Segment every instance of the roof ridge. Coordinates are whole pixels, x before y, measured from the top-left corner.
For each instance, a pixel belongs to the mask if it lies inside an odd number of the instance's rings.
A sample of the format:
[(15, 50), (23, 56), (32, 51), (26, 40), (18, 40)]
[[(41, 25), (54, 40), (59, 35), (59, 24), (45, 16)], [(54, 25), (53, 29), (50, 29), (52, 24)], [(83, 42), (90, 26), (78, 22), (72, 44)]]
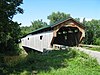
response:
[(52, 26), (57, 24), (65, 20), (73, 18), (71, 17), (66, 17), (64, 18), (63, 18), (59, 20), (54, 23), (48, 24)]

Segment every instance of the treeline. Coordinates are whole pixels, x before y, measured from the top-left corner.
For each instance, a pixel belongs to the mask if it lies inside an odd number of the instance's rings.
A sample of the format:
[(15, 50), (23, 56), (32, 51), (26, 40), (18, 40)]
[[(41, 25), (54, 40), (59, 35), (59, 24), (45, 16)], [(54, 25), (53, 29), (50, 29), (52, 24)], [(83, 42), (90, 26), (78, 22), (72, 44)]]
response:
[[(86, 21), (84, 17), (83, 20), (81, 23), (83, 23), (83, 24), (85, 28), (85, 38), (83, 42), (85, 44), (89, 44), (100, 45), (100, 20), (97, 20), (93, 19), (90, 21)], [(30, 32), (31, 32), (37, 29), (45, 26), (48, 25), (47, 23), (42, 21), (43, 20), (36, 20), (38, 21), (34, 21), (30, 24), (33, 24), (28, 27), (28, 26), (21, 27), (21, 36), (23, 36), (29, 33)], [(70, 14), (68, 14), (61, 12), (53, 12), (51, 15), (47, 16), (47, 19), (51, 21), (50, 22), (49, 25), (61, 20), (66, 18), (71, 17)], [(80, 22), (80, 18), (76, 18), (74, 19)]]
[(97, 20), (93, 19), (90, 21), (86, 21), (84, 17), (83, 22), (84, 26), (85, 24), (85, 28), (86, 34), (85, 32), (86, 35), (84, 41), (85, 44), (91, 44), (96, 45), (100, 45), (100, 20)]

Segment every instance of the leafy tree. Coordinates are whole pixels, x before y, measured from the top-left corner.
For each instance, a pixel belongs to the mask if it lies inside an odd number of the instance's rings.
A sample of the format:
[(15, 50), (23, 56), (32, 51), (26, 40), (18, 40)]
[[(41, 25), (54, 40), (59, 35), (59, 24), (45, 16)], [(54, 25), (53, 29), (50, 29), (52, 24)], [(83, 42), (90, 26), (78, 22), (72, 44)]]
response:
[(13, 22), (12, 20), (15, 14), (16, 15), (18, 13), (23, 13), (23, 9), (22, 9), (18, 6), (20, 6), (21, 3), (22, 5), (23, 0), (0, 0), (0, 53), (6, 53), (4, 54), (9, 53), (11, 54), (16, 53), (17, 49), (18, 51), (16, 40), (18, 40), (20, 33), (20, 28), (19, 25), (21, 25), (16, 22)]
[(100, 45), (100, 37), (95, 39), (95, 43), (93, 44)]
[(61, 20), (62, 19), (64, 19), (70, 17), (70, 14), (66, 14), (62, 12), (56, 12), (58, 13), (53, 12), (51, 15), (47, 16), (47, 20), (48, 18), (50, 20), (50, 24), (54, 23)]
[(93, 19), (90, 21), (85, 22), (87, 21), (82, 22), (86, 25), (85, 26), (86, 30), (85, 28), (86, 34), (85, 41), (83, 41), (87, 44), (96, 44), (97, 41), (95, 40), (98, 38), (100, 38), (100, 20), (95, 20)]
[(33, 24), (30, 26), (21, 27), (21, 36), (23, 36), (33, 31), (42, 27), (47, 26), (47, 23), (42, 21), (43, 20), (38, 20), (31, 22)]
[(76, 21), (80, 22), (80, 18), (75, 18)]
[(33, 30), (35, 30), (42, 27), (47, 26), (47, 23), (46, 22), (42, 22), (42, 20), (36, 20), (38, 21), (34, 21), (33, 20), (32, 25)]
[(83, 20), (83, 22), (81, 22), (85, 25), (86, 25), (86, 21), (84, 17)]
[(21, 37), (27, 34), (32, 31), (30, 26), (22, 26), (21, 29), (21, 36), (20, 34)]

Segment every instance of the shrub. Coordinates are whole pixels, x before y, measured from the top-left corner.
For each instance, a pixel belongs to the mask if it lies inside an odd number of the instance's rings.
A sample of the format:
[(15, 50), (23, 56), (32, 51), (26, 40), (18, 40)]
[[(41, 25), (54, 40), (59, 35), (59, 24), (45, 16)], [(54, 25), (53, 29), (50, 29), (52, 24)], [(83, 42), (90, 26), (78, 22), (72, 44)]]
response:
[(95, 41), (95, 43), (96, 45), (100, 45), (100, 38), (96, 38)]

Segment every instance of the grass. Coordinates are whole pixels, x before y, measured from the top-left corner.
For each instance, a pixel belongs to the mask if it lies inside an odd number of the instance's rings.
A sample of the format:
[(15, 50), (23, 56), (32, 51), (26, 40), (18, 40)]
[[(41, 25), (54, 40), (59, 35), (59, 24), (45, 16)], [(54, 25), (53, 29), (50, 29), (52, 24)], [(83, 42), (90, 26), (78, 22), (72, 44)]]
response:
[(95, 51), (99, 51), (100, 53), (100, 46), (98, 45), (81, 45), (81, 47), (91, 50)]
[(100, 75), (100, 65), (98, 65), (97, 61), (94, 59), (93, 59), (86, 54), (82, 53), (84, 52), (79, 52), (75, 50), (71, 50), (71, 48), (69, 51), (67, 50), (54, 51), (47, 53), (49, 54), (33, 53), (33, 52), (28, 55), (25, 57), (19, 58), (15, 65), (14, 66), (12, 62), (12, 66), (10, 63), (10, 65), (5, 63), (5, 65), (2, 61), (0, 64), (1, 64), (0, 67), (0, 73), (3, 75), (31, 75), (33, 72), (33, 75), (37, 74), (38, 75)]
[(100, 47), (87, 47), (85, 48), (91, 50), (95, 51), (99, 51), (100, 53)]

